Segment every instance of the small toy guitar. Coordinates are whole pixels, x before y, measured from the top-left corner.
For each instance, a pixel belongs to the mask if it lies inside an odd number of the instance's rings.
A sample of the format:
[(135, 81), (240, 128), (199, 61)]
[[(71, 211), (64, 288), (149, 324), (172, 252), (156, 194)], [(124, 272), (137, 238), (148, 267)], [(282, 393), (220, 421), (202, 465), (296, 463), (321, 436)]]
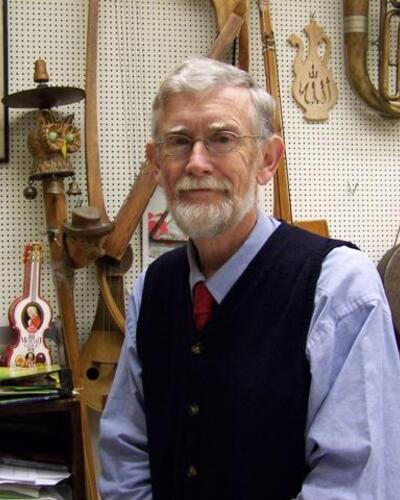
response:
[(24, 273), (23, 296), (14, 300), (9, 309), (9, 319), (10, 325), (17, 336), (16, 343), (8, 346), (6, 356), (6, 365), (12, 367), (23, 367), (32, 368), (51, 364), (51, 358), (50, 353), (44, 342), (44, 333), (49, 328), (52, 317), (52, 311), (49, 304), (39, 295), (40, 289), (40, 283), (41, 265), (43, 257), (43, 248), (41, 243), (37, 242), (26, 244), (23, 257), (24, 265)]

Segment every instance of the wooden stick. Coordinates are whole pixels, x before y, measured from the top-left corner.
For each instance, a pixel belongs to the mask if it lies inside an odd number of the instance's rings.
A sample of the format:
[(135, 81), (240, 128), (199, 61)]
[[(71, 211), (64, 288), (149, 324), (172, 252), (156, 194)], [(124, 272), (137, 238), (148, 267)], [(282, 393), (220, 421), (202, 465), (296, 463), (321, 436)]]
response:
[(238, 62), (239, 68), (245, 71), (249, 71), (250, 58), (249, 55), (249, 39), (248, 16), (247, 12), (242, 24), (239, 35), (239, 55)]
[(227, 20), (216, 39), (211, 49), (208, 54), (208, 58), (215, 59), (221, 60), (224, 55), (229, 45), (233, 42), (237, 35), (241, 27), (243, 22), (242, 11), (241, 6), (239, 1), (235, 9), (229, 16)]
[[(88, 422), (87, 410), (84, 393), (79, 391), (82, 387), (82, 375), (79, 362), (79, 348), (76, 324), (73, 289), (73, 270), (67, 263), (61, 239), (61, 227), (67, 218), (63, 179), (62, 177), (48, 178), (43, 180), (44, 200), (45, 213), (49, 238), (49, 244), (55, 285), (63, 328), (63, 336), (69, 365), (71, 369), (74, 387), (79, 394), (81, 411), (82, 431), (84, 446), (86, 480), (89, 500), (97, 500), (97, 490)], [(50, 183), (57, 182), (59, 194), (55, 195), (47, 193)]]
[(239, 51), (238, 62), (239, 68), (248, 71), (249, 67), (249, 45), (248, 22), (248, 18), (249, 0), (211, 0), (212, 6), (214, 10), (218, 31), (222, 31), (231, 13), (234, 13), (242, 18), (242, 24), (240, 28), (239, 39)]
[[(274, 98), (276, 102), (276, 111), (274, 119), (274, 127), (275, 131), (283, 136), (282, 125), (282, 115), (278, 73), (276, 57), (274, 36), (272, 29), (269, 6), (267, 0), (259, 0), (260, 19), (266, 81), (266, 89)], [(274, 178), (274, 202), (273, 215), (277, 218), (292, 223), (292, 216), (287, 172), (286, 155), (284, 154), (280, 160), (277, 172)]]
[(156, 182), (148, 164), (145, 162), (142, 166), (138, 176), (117, 215), (115, 221), (115, 226), (113, 231), (108, 237), (105, 242), (104, 247), (106, 254), (110, 257), (120, 260), (124, 254), (126, 249), (133, 234), (140, 221), (144, 211), (156, 187)]
[(102, 221), (107, 223), (109, 220), (106, 211), (101, 180), (101, 174), (99, 157), (98, 138), (97, 99), (97, 61), (98, 39), (98, 26), (99, 4), (99, 0), (89, 0), (88, 5), (87, 41), (86, 56), (86, 90), (85, 113), (85, 143), (87, 188), (89, 205), (96, 207), (99, 211)]
[[(261, 32), (263, 46), (266, 83), (267, 91), (275, 98), (277, 107), (274, 119), (274, 127), (276, 132), (283, 135), (282, 126), (282, 114), (277, 65), (275, 49), (275, 43), (272, 28), (268, 0), (259, 0)], [(328, 225), (325, 219), (312, 220), (308, 221), (297, 221), (293, 222), (290, 199), (286, 158), (284, 154), (279, 163), (277, 172), (274, 178), (274, 202), (273, 213), (274, 217), (280, 219), (314, 233), (328, 237), (329, 235)]]

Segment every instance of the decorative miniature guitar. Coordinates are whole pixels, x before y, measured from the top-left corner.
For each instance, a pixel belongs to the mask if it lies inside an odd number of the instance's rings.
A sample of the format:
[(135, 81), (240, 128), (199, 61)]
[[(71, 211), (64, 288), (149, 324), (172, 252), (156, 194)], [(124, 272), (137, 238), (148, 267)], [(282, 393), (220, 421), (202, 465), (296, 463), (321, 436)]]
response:
[(40, 283), (41, 265), (43, 257), (43, 248), (40, 242), (32, 242), (25, 246), (23, 258), (24, 264), (24, 273), (23, 296), (14, 300), (9, 309), (9, 319), (10, 325), (17, 336), (16, 343), (7, 347), (6, 360), (7, 366), (32, 368), (51, 364), (51, 358), (50, 353), (44, 342), (44, 333), (49, 328), (52, 317), (52, 312), (49, 304), (39, 295), (40, 289)]

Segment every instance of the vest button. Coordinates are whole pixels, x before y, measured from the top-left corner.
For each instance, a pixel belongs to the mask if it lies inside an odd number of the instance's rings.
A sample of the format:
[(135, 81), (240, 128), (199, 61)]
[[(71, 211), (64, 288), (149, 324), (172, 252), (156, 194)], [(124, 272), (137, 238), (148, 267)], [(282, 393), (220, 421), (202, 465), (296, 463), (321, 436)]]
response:
[(198, 476), (198, 472), (197, 468), (193, 465), (191, 465), (187, 468), (186, 475), (188, 478), (192, 478)]
[(197, 403), (193, 403), (188, 406), (188, 410), (187, 410), (189, 415), (191, 416), (195, 416), (199, 413), (200, 409), (199, 405)]
[(204, 346), (202, 342), (197, 342), (191, 346), (191, 350), (193, 354), (199, 355), (203, 353), (204, 351)]

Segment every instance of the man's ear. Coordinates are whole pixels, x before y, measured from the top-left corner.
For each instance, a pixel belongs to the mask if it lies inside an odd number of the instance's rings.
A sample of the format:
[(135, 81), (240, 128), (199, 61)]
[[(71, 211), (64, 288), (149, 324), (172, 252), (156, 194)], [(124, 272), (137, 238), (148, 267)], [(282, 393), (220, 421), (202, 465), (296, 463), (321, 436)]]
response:
[(284, 144), (282, 138), (278, 134), (274, 134), (274, 135), (266, 140), (263, 145), (262, 150), (262, 163), (257, 171), (257, 180), (260, 185), (266, 185), (276, 172), (279, 165), (279, 161), (284, 153)]
[(161, 185), (161, 171), (160, 166), (158, 162), (157, 156), (156, 145), (152, 142), (148, 142), (145, 147), (145, 149), (146, 159), (149, 165), (157, 183), (157, 184)]

